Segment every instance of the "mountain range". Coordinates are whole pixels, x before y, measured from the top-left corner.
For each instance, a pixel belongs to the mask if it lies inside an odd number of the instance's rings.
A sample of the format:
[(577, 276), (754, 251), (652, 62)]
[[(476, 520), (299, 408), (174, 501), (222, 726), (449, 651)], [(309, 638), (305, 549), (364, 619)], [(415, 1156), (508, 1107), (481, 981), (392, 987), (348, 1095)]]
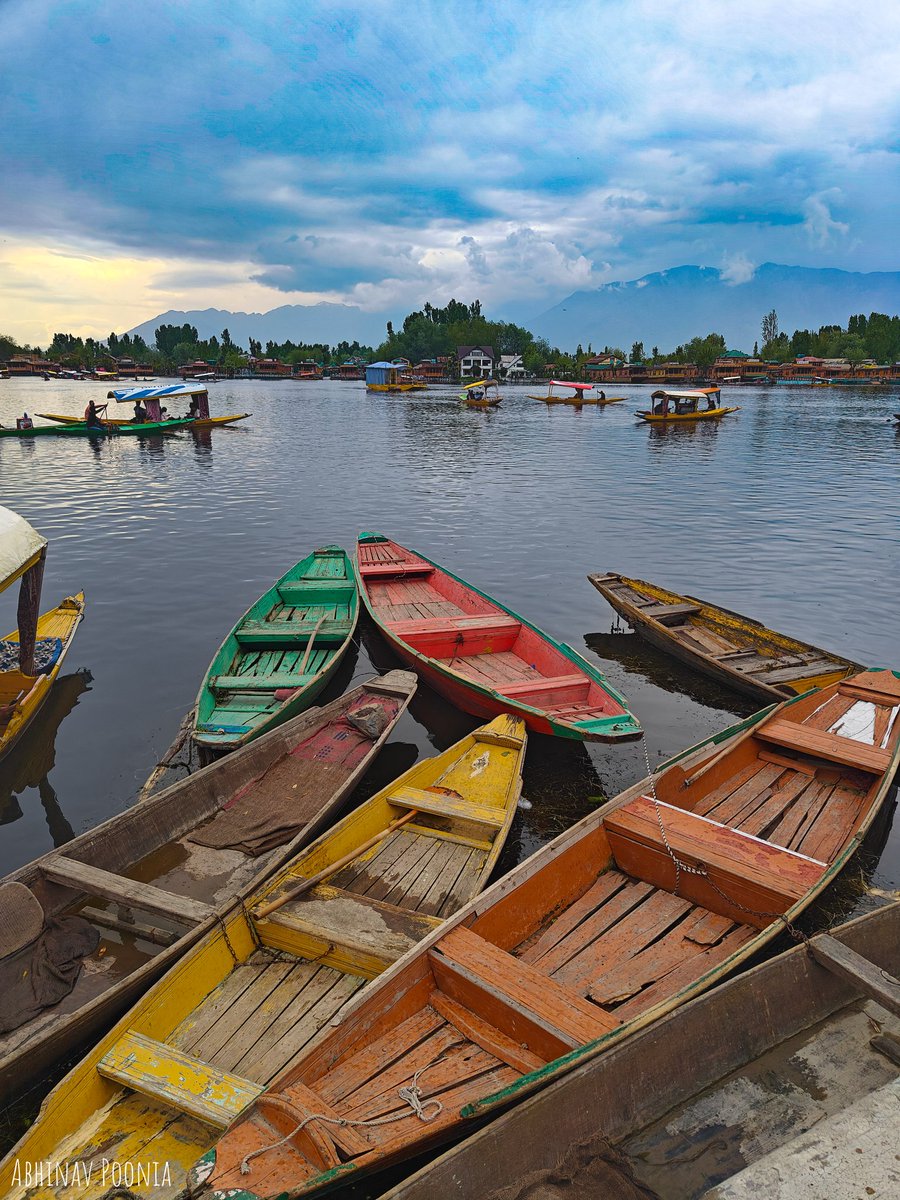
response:
[(234, 343), (246, 349), (251, 337), (265, 345), (268, 339), (280, 344), (290, 340), (297, 344), (336, 344), (341, 341), (358, 341), (364, 345), (379, 345), (386, 336), (386, 321), (381, 314), (367, 313), (355, 306), (327, 303), (314, 305), (285, 305), (263, 313), (234, 312), (215, 308), (200, 310), (169, 310), (136, 326), (127, 332), (141, 335), (150, 346), (154, 345), (156, 328), (163, 324), (181, 325), (186, 323), (196, 328), (200, 339), (205, 340), (214, 335), (219, 337), (226, 326)]
[(692, 338), (714, 332), (724, 335), (729, 348), (752, 352), (754, 342), (761, 340), (762, 316), (775, 309), (780, 329), (791, 335), (795, 329), (815, 329), (828, 324), (846, 326), (850, 315), (875, 311), (892, 315), (900, 312), (900, 272), (859, 273), (827, 268), (808, 268), (766, 263), (735, 278), (727, 272), (699, 266), (682, 266), (625, 282), (610, 283), (589, 291), (577, 291), (527, 323), (531, 331), (563, 350), (573, 351), (578, 344), (598, 350), (607, 345), (630, 351), (633, 342), (642, 340), (647, 354), (656, 345), (663, 353)]
[[(767, 263), (739, 273), (688, 265), (573, 293), (540, 315), (516, 320), (563, 351), (574, 351), (578, 344), (598, 350), (607, 345), (629, 351), (634, 341), (642, 341), (648, 354), (655, 345), (664, 352), (694, 337), (714, 332), (722, 334), (731, 349), (750, 351), (760, 338), (762, 317), (775, 308), (781, 330), (816, 329), (825, 324), (845, 325), (852, 314), (873, 312), (900, 313), (900, 272), (858, 273), (829, 268), (808, 268)], [(129, 330), (153, 344), (159, 324), (195, 325), (202, 340), (227, 328), (234, 342), (246, 348), (250, 340), (334, 345), (343, 340), (376, 346), (384, 340), (388, 317), (400, 326), (404, 313), (368, 313), (354, 306), (324, 303), (313, 305), (285, 305), (264, 313), (233, 312), (220, 309), (170, 310)]]

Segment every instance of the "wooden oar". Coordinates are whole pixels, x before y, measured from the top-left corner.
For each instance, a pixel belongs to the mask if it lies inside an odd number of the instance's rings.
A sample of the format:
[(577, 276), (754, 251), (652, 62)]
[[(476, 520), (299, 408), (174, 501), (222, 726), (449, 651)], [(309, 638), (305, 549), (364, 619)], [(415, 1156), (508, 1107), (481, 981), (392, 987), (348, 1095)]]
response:
[(370, 838), (350, 852), (310, 877), (301, 881), (296, 885), (271, 902), (255, 907), (252, 911), (253, 918), (260, 919), (283, 906), (287, 902), (300, 896), (355, 860), (362, 854), (418, 815), (418, 810), (413, 809), (391, 823), (384, 829)]
[(299, 674), (303, 675), (312, 651), (314, 641), (321, 626), (326, 619), (324, 614), (319, 619), (310, 636), (307, 646), (305, 654), (300, 667)]

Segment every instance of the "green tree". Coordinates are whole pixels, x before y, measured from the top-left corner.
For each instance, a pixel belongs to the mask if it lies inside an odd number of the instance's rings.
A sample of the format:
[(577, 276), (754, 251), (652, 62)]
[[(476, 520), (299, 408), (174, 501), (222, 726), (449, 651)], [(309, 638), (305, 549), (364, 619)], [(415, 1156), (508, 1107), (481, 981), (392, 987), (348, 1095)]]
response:
[(629, 360), (633, 364), (642, 363), (644, 358), (644, 343), (641, 341), (637, 341), (633, 343)]
[(762, 335), (762, 340), (764, 347), (777, 338), (779, 330), (777, 314), (774, 308), (763, 317), (761, 325)]

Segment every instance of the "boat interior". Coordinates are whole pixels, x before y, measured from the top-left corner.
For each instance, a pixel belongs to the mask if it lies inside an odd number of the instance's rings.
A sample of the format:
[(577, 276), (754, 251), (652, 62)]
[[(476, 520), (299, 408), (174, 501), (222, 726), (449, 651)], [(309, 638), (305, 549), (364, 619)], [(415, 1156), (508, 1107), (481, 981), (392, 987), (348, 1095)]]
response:
[(840, 680), (860, 669), (858, 665), (773, 631), (752, 620), (641, 581), (614, 575), (604, 576), (590, 576), (592, 582), (616, 599), (666, 626), (668, 633), (690, 651), (728, 667), (753, 680), (772, 687), (788, 696), (800, 694), (814, 686), (823, 687)]
[(359, 601), (349, 561), (343, 552), (317, 551), (310, 561), (304, 562), (302, 573), (284, 579), (257, 601), (226, 641), (216, 658), (200, 701), (197, 728), (205, 744), (213, 745), (220, 730), (227, 746), (271, 717), (295, 692), (308, 686), (328, 665), (353, 631)]
[(330, 705), (330, 718), (314, 712), (297, 727), (282, 729), (227, 761), (227, 783), (215, 767), (143, 802), (124, 817), (114, 818), (16, 873), (14, 887), (25, 886), (40, 903), (45, 923), (76, 915), (94, 926), (101, 937), (94, 951), (85, 957), (71, 992), (24, 1023), (0, 1035), (0, 1062), (20, 1053), (115, 988), (134, 985), (132, 999), (142, 993), (140, 969), (162, 955), (162, 962), (175, 961), (180, 950), (175, 944), (215, 917), (215, 913), (291, 852), (291, 842), (309, 823), (328, 815), (330, 798), (340, 795), (371, 753), (373, 738), (353, 725), (357, 713), (380, 709), (386, 728), (391, 726), (405, 700), (386, 676), (384, 683), (361, 687)]
[[(871, 819), (885, 793), (884, 778), (900, 739), (900, 677), (872, 671), (834, 689), (831, 695), (810, 694), (751, 727), (722, 750), (713, 746), (662, 773), (653, 792), (637, 788), (623, 805), (587, 818), (538, 857), (474, 905), (464, 919), (402, 966), (325, 1041), (275, 1084), (275, 1097), (261, 1099), (218, 1145), (215, 1187), (238, 1186), (261, 1195), (278, 1192), (287, 1178), (309, 1180), (344, 1163), (379, 1165), (421, 1149), (483, 1101), (589, 1042), (640, 1024), (708, 984), (748, 953), (757, 936), (820, 887), (827, 871)], [(322, 1122), (295, 1128), (311, 1113), (363, 1123), (344, 1128)], [(416, 1086), (429, 1119), (422, 1122), (401, 1090)]]
[[(473, 897), (486, 882), (511, 825), (521, 787), (520, 772), (526, 739), (521, 721), (504, 715), (436, 758), (419, 763), (386, 790), (351, 813), (288, 864), (255, 898), (231, 914), (208, 941), (187, 952), (150, 997), (78, 1069), (93, 1099), (91, 1124), (75, 1132), (69, 1145), (88, 1158), (116, 1139), (118, 1156), (167, 1159), (173, 1172), (186, 1172), (241, 1110), (309, 1050), (367, 983)], [(301, 884), (306, 890), (273, 908)]]
[(389, 630), (419, 654), (515, 702), (537, 708), (561, 722), (581, 722), (622, 714), (626, 711), (608, 693), (547, 640), (500, 607), (424, 559), (390, 541), (359, 542), (359, 570), (373, 609)]

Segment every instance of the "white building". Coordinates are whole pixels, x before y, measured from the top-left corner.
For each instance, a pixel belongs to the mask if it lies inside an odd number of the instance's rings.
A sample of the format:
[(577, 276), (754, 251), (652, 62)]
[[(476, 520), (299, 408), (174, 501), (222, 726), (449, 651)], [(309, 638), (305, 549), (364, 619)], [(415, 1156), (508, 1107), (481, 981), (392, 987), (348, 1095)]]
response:
[(495, 358), (492, 347), (474, 346), (462, 346), (457, 349), (460, 379), (490, 377), (493, 371)]

